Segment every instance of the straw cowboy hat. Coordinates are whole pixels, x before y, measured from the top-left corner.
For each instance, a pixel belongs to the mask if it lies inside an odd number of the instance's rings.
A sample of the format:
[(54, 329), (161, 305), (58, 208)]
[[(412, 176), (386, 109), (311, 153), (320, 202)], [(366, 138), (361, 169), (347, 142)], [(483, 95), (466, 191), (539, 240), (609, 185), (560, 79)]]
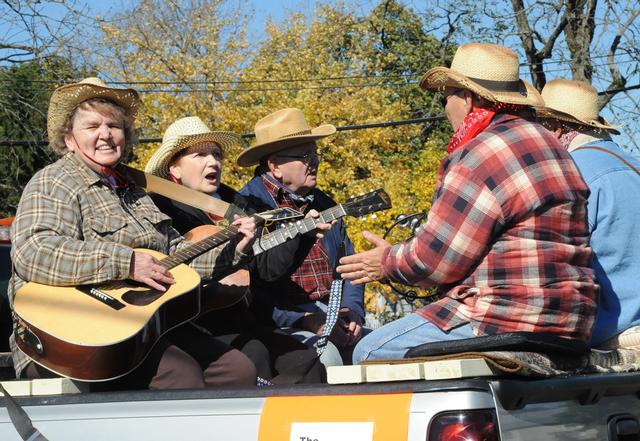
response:
[(169, 177), (169, 166), (172, 159), (179, 152), (191, 146), (205, 142), (212, 142), (217, 144), (223, 152), (225, 149), (240, 143), (240, 136), (231, 132), (217, 131), (211, 131), (203, 121), (198, 116), (192, 116), (179, 119), (172, 123), (166, 130), (163, 137), (161, 146), (156, 151), (149, 160), (145, 168), (145, 172), (153, 174), (166, 179)]
[(548, 118), (563, 121), (598, 130), (604, 130), (618, 134), (617, 127), (611, 125), (599, 115), (598, 94), (595, 88), (586, 82), (566, 79), (557, 79), (548, 82), (542, 90), (542, 96), (544, 100), (544, 106), (535, 108), (539, 118)]
[(470, 43), (459, 46), (455, 54), (450, 68), (440, 66), (430, 69), (421, 79), (420, 86), (425, 89), (442, 92), (447, 87), (465, 89), (489, 101), (534, 106), (536, 101), (531, 99), (535, 88), (519, 78), (519, 62), (516, 53), (510, 49), (496, 44), (476, 43)]
[(75, 109), (79, 104), (93, 98), (103, 98), (113, 102), (122, 107), (128, 115), (135, 119), (140, 102), (139, 94), (134, 89), (121, 89), (108, 87), (105, 82), (98, 78), (94, 77), (89, 77), (79, 82), (62, 86), (54, 90), (50, 100), (47, 116), (47, 128), (49, 139), (53, 139), (58, 130), (64, 125), (68, 117)]
[(257, 122), (254, 129), (257, 143), (242, 152), (237, 159), (237, 164), (241, 166), (250, 166), (258, 163), (263, 158), (277, 152), (285, 149), (329, 136), (335, 133), (336, 129), (333, 125), (325, 124), (312, 129), (307, 122), (302, 111), (294, 108), (286, 108), (268, 115)]

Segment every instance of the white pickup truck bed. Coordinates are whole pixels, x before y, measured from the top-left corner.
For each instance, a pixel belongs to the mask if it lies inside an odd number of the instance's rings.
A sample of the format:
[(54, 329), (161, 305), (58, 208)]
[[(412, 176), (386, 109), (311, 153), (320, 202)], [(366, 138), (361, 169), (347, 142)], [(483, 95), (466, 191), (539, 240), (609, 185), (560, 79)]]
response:
[[(640, 417), (640, 373), (587, 375), (539, 380), (500, 379), (490, 378), (452, 380), (387, 382), (350, 385), (310, 385), (268, 388), (96, 393), (15, 398), (31, 418), (35, 427), (51, 441), (98, 440), (171, 440), (198, 439), (224, 441), (246, 440), (275, 441), (391, 441), (395, 440), (426, 441), (435, 417), (448, 413), (455, 415), (471, 410), (494, 410), (500, 441), (519, 440), (600, 440), (623, 441), (640, 439), (638, 421)], [(3, 401), (0, 405), (0, 441), (21, 440), (11, 422)], [(614, 431), (630, 434), (610, 436), (610, 424)]]

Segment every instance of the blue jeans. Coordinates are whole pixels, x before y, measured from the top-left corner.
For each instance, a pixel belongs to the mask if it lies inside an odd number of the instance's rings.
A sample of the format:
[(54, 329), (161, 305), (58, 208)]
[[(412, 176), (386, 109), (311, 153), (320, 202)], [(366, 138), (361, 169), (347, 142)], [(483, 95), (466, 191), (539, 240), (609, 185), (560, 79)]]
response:
[(425, 343), (470, 338), (475, 337), (470, 324), (463, 325), (446, 332), (416, 313), (412, 313), (374, 330), (363, 338), (356, 346), (353, 353), (353, 365), (369, 359), (398, 359), (403, 358), (406, 352), (411, 348)]

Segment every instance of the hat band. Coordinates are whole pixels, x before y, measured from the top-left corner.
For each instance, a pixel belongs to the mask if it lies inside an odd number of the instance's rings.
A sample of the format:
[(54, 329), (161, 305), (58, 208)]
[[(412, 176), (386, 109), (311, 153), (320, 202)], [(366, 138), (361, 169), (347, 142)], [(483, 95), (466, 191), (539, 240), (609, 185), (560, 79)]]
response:
[(285, 135), (280, 137), (280, 139), (286, 138), (303, 135), (307, 135), (312, 134), (312, 131), (308, 129), (306, 130), (305, 130), (289, 134)]
[(475, 78), (471, 77), (466, 77), (470, 80), (491, 91), (502, 92), (512, 92), (519, 93), (526, 97), (527, 93), (526, 88), (524, 84), (521, 80), (507, 81), (498, 81), (482, 79)]

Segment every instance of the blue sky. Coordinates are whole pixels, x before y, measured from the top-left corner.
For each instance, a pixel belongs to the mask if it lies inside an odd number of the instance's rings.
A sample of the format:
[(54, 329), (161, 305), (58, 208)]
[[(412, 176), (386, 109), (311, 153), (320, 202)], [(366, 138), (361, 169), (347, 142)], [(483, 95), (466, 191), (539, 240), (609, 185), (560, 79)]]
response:
[[(241, 5), (254, 11), (254, 18), (252, 26), (259, 32), (264, 30), (263, 24), (268, 17), (276, 21), (281, 21), (295, 11), (300, 12), (307, 12), (311, 13), (318, 5), (328, 3), (328, 1), (308, 0), (236, 0), (235, 4)], [(137, 2), (133, 1), (113, 1), (91, 0), (83, 3), (92, 11), (97, 14), (108, 14), (109, 11), (116, 10), (122, 6), (128, 8)], [(354, 8), (357, 12), (366, 13), (372, 9), (378, 2), (377, 0), (346, 0), (342, 2), (349, 8)], [(338, 3), (334, 0), (330, 3)]]
[[(351, 8), (360, 15), (366, 15), (380, 0), (327, 0), (323, 1), (315, 0), (229, 0), (231, 5), (245, 8), (252, 13), (253, 18), (250, 26), (252, 30), (249, 34), (255, 42), (260, 41), (264, 31), (264, 22), (269, 18), (276, 21), (285, 20), (293, 11), (311, 14), (317, 6), (328, 2), (344, 4), (347, 8)], [(82, 3), (86, 8), (88, 16), (100, 15), (107, 18), (113, 12), (124, 9), (129, 9), (137, 2), (130, 0), (105, 1), (101, 0), (90, 0)], [(566, 64), (562, 64), (549, 67), (549, 79), (562, 76), (571, 77)], [(428, 7), (434, 4), (427, 0), (407, 0), (406, 2), (419, 12), (425, 12)], [(0, 18), (0, 36), (5, 35), (13, 30), (7, 28)], [(521, 77), (530, 81), (529, 71), (524, 66), (521, 70)], [(608, 109), (604, 109), (603, 116), (615, 122), (615, 118)], [(56, 6), (44, 2), (51, 13), (56, 14)], [(630, 84), (635, 84), (639, 81), (637, 75), (636, 78), (629, 78)], [(606, 84), (594, 84), (596, 88), (602, 88)], [(636, 91), (632, 94), (637, 97), (640, 92)], [(558, 67), (566, 69), (558, 72)], [(619, 95), (615, 99), (625, 99)], [(622, 143), (633, 144), (628, 141)]]

